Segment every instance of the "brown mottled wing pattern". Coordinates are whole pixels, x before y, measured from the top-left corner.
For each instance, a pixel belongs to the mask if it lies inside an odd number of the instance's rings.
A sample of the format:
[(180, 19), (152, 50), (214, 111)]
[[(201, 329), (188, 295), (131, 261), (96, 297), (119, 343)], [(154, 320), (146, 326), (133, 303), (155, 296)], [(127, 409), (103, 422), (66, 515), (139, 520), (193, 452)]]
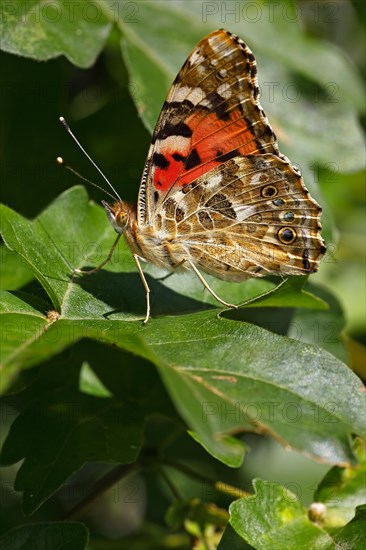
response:
[(155, 129), (147, 159), (139, 193), (138, 218), (140, 225), (149, 224), (155, 212), (166, 198), (171, 196), (183, 186), (191, 182), (227, 160), (242, 155), (272, 153), (279, 155), (276, 138), (258, 101), (259, 95), (255, 58), (249, 48), (236, 36), (224, 30), (218, 30), (205, 37), (193, 50), (174, 81), (162, 110)]
[(175, 226), (175, 236), (171, 243), (184, 243), (188, 254), (198, 268), (227, 280), (242, 280), (248, 277), (276, 274), (306, 274), (317, 270), (320, 257), (326, 250), (320, 234), (321, 226), (319, 220), (320, 208), (305, 189), (300, 176), (288, 161), (270, 153), (256, 156), (238, 157), (227, 161), (194, 182), (184, 187), (165, 202), (161, 229), (173, 234)]

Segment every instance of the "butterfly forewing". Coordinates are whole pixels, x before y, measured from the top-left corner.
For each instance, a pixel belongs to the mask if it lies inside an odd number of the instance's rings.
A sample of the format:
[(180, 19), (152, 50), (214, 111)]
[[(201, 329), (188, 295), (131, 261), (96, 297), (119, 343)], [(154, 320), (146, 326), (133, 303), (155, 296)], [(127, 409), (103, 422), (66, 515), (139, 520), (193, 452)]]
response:
[(158, 120), (153, 136), (145, 169), (145, 175), (140, 193), (140, 199), (143, 205), (139, 219), (140, 223), (149, 223), (154, 212), (168, 196), (170, 197), (184, 185), (191, 182), (227, 160), (242, 155), (270, 153), (279, 154), (275, 136), (258, 101), (259, 96), (255, 58), (249, 48), (237, 37), (223, 30), (218, 30), (207, 36), (196, 46), (178, 74), (171, 88)]

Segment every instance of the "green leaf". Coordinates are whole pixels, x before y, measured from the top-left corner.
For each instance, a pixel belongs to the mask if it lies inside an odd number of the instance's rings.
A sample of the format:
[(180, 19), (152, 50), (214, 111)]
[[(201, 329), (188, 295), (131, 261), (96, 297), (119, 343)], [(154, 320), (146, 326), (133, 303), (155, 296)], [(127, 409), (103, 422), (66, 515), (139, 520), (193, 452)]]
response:
[(365, 448), (365, 441), (358, 438), (355, 443), (356, 447), (356, 454), (359, 460), (359, 464), (353, 467), (347, 467), (343, 468), (335, 466), (329, 471), (321, 481), (318, 486), (314, 496), (315, 501), (324, 503), (326, 506), (326, 514), (324, 520), (324, 524), (326, 528), (331, 528), (343, 526), (353, 518), (355, 507), (365, 503), (366, 499), (365, 479), (366, 473)]
[(27, 264), (22, 261), (19, 255), (10, 251), (4, 244), (0, 244), (0, 290), (15, 290), (20, 288), (30, 282), (34, 277), (32, 272), (27, 265)]
[(228, 522), (222, 537), (216, 550), (251, 550), (253, 547), (246, 543), (236, 532)]
[(231, 525), (240, 536), (253, 547), (262, 550), (277, 548), (292, 550), (293, 548), (304, 549), (310, 548), (333, 549), (335, 545), (329, 535), (319, 527), (312, 523), (308, 518), (306, 509), (298, 500), (296, 496), (281, 485), (256, 479), (253, 483), (255, 495), (242, 498), (232, 503), (229, 508)]
[[(211, 436), (218, 444), (223, 433), (247, 430), (271, 434), (297, 448), (331, 461), (338, 455), (338, 460), (349, 445), (347, 431), (341, 436), (343, 423), (350, 412), (349, 407), (340, 394), (339, 387), (340, 378), (350, 388), (349, 383), (354, 389), (347, 399), (361, 399), (348, 419), (358, 424), (357, 431), (364, 430), (359, 414), (363, 415), (364, 397), (362, 384), (346, 366), (340, 373), (333, 357), (317, 348), (286, 339), (249, 324), (218, 320), (207, 313), (183, 317), (180, 323), (161, 319), (147, 328), (146, 335), (165, 384), (180, 413), (192, 429), (201, 435), (201, 441)], [(340, 461), (352, 459), (347, 450)]]
[(317, 286), (312, 282), (308, 281), (305, 289), (311, 291), (311, 296), (315, 295), (321, 300), (327, 303), (328, 307), (326, 310), (308, 310), (304, 308), (296, 310), (293, 315), (288, 333), (289, 337), (308, 343), (317, 345), (328, 351), (341, 360), (347, 363), (349, 362), (348, 354), (344, 342), (344, 330), (346, 324), (341, 306), (339, 302), (332, 293), (322, 286)]
[(214, 457), (229, 466), (234, 467), (240, 467), (244, 457), (245, 446), (241, 442), (234, 438), (229, 436), (219, 435), (213, 438), (206, 435), (202, 432), (201, 434), (192, 431), (188, 431), (189, 435), (207, 451)]
[(87, 362), (84, 362), (81, 369), (80, 376), (80, 381), (79, 388), (83, 393), (97, 397), (112, 397), (111, 393), (103, 384), (100, 380)]
[[(82, 342), (39, 367), (31, 382), (24, 384), (21, 393), (8, 397), (20, 405), (21, 409), (7, 436), (1, 460), (8, 463), (18, 462), (20, 456), (25, 456), (14, 485), (24, 492), (24, 510), (30, 513), (53, 494), (69, 477), (85, 463), (98, 461), (104, 463), (96, 470), (107, 469), (106, 463), (125, 464), (126, 473), (134, 467), (128, 465), (135, 461), (140, 452), (145, 417), (169, 418), (170, 432), (163, 435), (160, 426), (152, 432), (157, 435), (155, 441), (149, 440), (149, 448), (159, 448), (167, 439), (171, 442), (171, 431), (176, 432), (176, 423), (179, 422), (179, 431), (189, 440), (181, 421), (178, 417), (155, 370), (150, 363), (127, 353), (89, 340)], [(104, 386), (114, 397), (98, 398), (78, 392), (82, 360), (88, 363)], [(66, 484), (71, 488), (76, 504), (92, 493), (99, 480), (95, 476), (84, 486), (82, 473), (77, 475)], [(125, 468), (117, 467), (118, 477), (122, 477)], [(164, 455), (169, 457), (169, 451), (164, 446)]]
[(37, 344), (38, 338), (42, 333), (46, 332), (49, 324), (45, 315), (23, 300), (15, 295), (2, 291), (0, 294), (0, 307), (2, 339), (1, 356), (1, 373), (0, 382), (2, 391), (8, 387), (25, 361), (31, 365), (35, 364), (45, 357), (41, 349), (39, 353), (33, 356), (33, 351)]
[(37, 550), (49, 548), (60, 550), (83, 550), (87, 546), (89, 537), (87, 529), (83, 524), (75, 522), (45, 522), (43, 523), (37, 523), (26, 525), (21, 525), (7, 532), (0, 537), (0, 545), (3, 550)]
[[(45, 289), (57, 311), (61, 311), (61, 302), (59, 299), (59, 295), (65, 294), (68, 284), (67, 277), (70, 272), (70, 266), (63, 256), (61, 251), (56, 248), (49, 233), (44, 228), (41, 215), (36, 222), (29, 222), (25, 220), (19, 215), (5, 206), (1, 204), (1, 217), (2, 233), (6, 244), (11, 250), (15, 250), (23, 260), (25, 260), (39, 281)], [(51, 214), (53, 210), (52, 207), (47, 210)], [(56, 223), (60, 220), (55, 219)]]
[(366, 507), (365, 504), (357, 507), (355, 516), (344, 528), (334, 535), (334, 538), (337, 544), (337, 549), (342, 550), (347, 550), (351, 549), (358, 550), (358, 549), (362, 550), (364, 546), (365, 538)]
[[(151, 291), (153, 315), (162, 314), (143, 327), (145, 299), (143, 287), (126, 244), (121, 244), (110, 265), (92, 277), (71, 277), (71, 266), (95, 265), (105, 258), (113, 238), (113, 231), (100, 207), (87, 203), (85, 191), (76, 187), (63, 194), (32, 223), (6, 208), (2, 217), (4, 241), (26, 260), (61, 313), (47, 317), (28, 305), (6, 306), (4, 316), (10, 336), (6, 341), (3, 363), (6, 378), (11, 379), (19, 368), (28, 367), (48, 358), (81, 339), (87, 337), (112, 344), (145, 358), (155, 364), (179, 412), (204, 446), (215, 456), (233, 466), (240, 464), (243, 452), (239, 444), (228, 438), (228, 432), (246, 430), (272, 434), (284, 443), (333, 463), (347, 463), (353, 460), (349, 442), (349, 431), (362, 434), (364, 423), (359, 411), (363, 411), (364, 396), (361, 383), (347, 367), (320, 348), (278, 336), (260, 327), (239, 320), (248, 316), (249, 308), (243, 309), (237, 321), (218, 317), (209, 297), (207, 301), (200, 282), (190, 273), (161, 277), (161, 272), (152, 267), (146, 270)], [(226, 299), (235, 302), (240, 294), (249, 300), (260, 289), (267, 292), (267, 301), (262, 298), (262, 304), (274, 303), (276, 284), (269, 281), (249, 281), (239, 286), (212, 279), (212, 288)], [(283, 305), (295, 305), (297, 298), (302, 305), (309, 300), (318, 305), (317, 299), (304, 295), (301, 286), (289, 282), (276, 288), (283, 296)], [(275, 325), (277, 312), (277, 307), (271, 315), (271, 323)], [(281, 297), (275, 303), (280, 306)]]
[(264, 304), (267, 307), (294, 307), (327, 310), (329, 309), (327, 302), (307, 291), (303, 290), (306, 279), (305, 277), (289, 277), (270, 290), (258, 296), (248, 300), (243, 305), (253, 307), (263, 307)]
[[(350, 370), (330, 355), (316, 347), (289, 340), (252, 325), (217, 318), (214, 314), (208, 312), (177, 317), (153, 320), (145, 328), (131, 323), (102, 320), (67, 321), (62, 319), (50, 325), (45, 333), (37, 332), (37, 338), (31, 338), (29, 346), (17, 351), (17, 361), (34, 363), (70, 345), (70, 334), (75, 341), (83, 336), (108, 341), (150, 360), (156, 364), (167, 388), (179, 411), (193, 430), (200, 434), (201, 441), (217, 457), (226, 455), (230, 465), (237, 465), (241, 455), (233, 454), (234, 447), (226, 437), (225, 432), (243, 429), (271, 433), (284, 442), (328, 461), (338, 463), (353, 461), (348, 439), (349, 430), (362, 433), (364, 424), (359, 412), (363, 410), (362, 385)], [(9, 360), (14, 361), (15, 351)], [(14, 327), (20, 324), (14, 319)], [(24, 314), (21, 321), (25, 326)]]
[(56, 389), (41, 396), (18, 416), (10, 428), (10, 432), (1, 452), (1, 463), (5, 465), (24, 460), (18, 471), (15, 483), (15, 490), (23, 492), (23, 509), (26, 514), (32, 513), (60, 487), (66, 479), (88, 462), (103, 462), (129, 464), (135, 461), (142, 444), (144, 422), (142, 411), (136, 404), (130, 405), (114, 399), (93, 397), (82, 394), (71, 387)]
[(102, 9), (97, 2), (73, 3), (66, 0), (59, 0), (46, 4), (40, 0), (29, 0), (25, 3), (7, 2), (2, 7), (1, 49), (7, 52), (32, 58), (39, 61), (44, 61), (63, 55), (77, 66), (85, 68), (92, 65), (104, 46), (110, 31), (112, 24), (105, 16)]

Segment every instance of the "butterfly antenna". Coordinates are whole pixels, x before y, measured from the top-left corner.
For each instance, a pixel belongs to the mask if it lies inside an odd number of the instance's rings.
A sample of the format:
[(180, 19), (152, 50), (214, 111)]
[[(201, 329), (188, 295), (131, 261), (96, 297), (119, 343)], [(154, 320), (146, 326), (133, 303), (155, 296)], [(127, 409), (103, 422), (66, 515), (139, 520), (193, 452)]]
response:
[(116, 201), (116, 197), (100, 186), (83, 176), (74, 169), (65, 163), (63, 158), (61, 157), (56, 157), (56, 162), (60, 165), (71, 172), (84, 181), (88, 183), (102, 191), (110, 197), (115, 201)]
[[(120, 200), (122, 200), (117, 192), (102, 171), (92, 159), (82, 146), (73, 133), (65, 119), (61, 116), (59, 119), (61, 123), (72, 138), (79, 147), (84, 154), (100, 174), (112, 190), (117, 198)], [(72, 171), (81, 177), (80, 175), (76, 173), (73, 169), (65, 165), (68, 169)], [(97, 185), (82, 177), (86, 181), (88, 181), (97, 187)], [(58, 160), (59, 164), (63, 164), (63, 160), (61, 163)], [(98, 188), (101, 189), (103, 188)]]

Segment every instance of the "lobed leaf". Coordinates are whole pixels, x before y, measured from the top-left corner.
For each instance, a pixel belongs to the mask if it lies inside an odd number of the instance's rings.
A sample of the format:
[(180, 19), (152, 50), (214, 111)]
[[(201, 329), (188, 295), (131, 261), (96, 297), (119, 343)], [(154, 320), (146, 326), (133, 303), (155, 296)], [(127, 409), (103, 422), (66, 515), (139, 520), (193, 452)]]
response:
[(301, 549), (316, 548), (328, 550), (337, 548), (327, 533), (309, 520), (305, 507), (298, 501), (296, 496), (284, 487), (278, 484), (255, 479), (253, 483), (255, 495), (248, 497), (244, 497), (232, 503), (229, 508), (230, 516), (230, 524), (239, 535), (254, 548), (262, 550), (277, 548), (288, 550), (295, 548)]
[[(135, 405), (131, 405), (109, 398), (98, 398), (85, 395), (72, 388), (65, 387), (49, 392), (35, 400), (12, 424), (9, 436), (5, 442), (1, 454), (1, 464), (5, 465), (24, 460), (18, 471), (15, 483), (15, 490), (23, 492), (23, 509), (26, 514), (32, 513), (60, 487), (67, 479), (87, 462), (95, 462), (127, 464), (135, 462), (142, 444), (144, 421), (143, 412)], [(86, 495), (80, 494), (80, 500)], [(75, 495), (78, 489), (76, 485)]]

